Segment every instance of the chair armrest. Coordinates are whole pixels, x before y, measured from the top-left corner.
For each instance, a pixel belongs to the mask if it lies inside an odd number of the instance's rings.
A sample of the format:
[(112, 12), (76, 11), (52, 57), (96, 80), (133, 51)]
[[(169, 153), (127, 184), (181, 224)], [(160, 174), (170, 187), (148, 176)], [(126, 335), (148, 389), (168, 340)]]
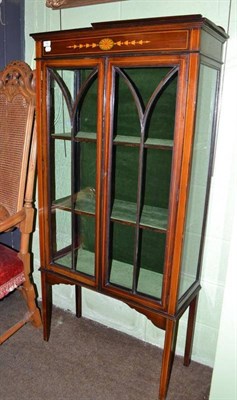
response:
[(4, 232), (14, 227), (18, 224), (25, 219), (25, 210), (23, 209), (21, 210), (0, 223), (0, 233)]

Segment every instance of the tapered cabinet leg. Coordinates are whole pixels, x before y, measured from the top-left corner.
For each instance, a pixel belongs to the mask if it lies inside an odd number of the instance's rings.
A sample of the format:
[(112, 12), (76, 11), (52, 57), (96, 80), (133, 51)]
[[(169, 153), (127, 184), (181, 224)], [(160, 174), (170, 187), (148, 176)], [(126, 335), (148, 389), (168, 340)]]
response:
[(52, 311), (52, 286), (51, 284), (47, 282), (47, 277), (45, 273), (41, 273), (42, 289), (42, 312), (43, 326), (43, 330), (44, 340), (48, 341), (49, 340)]
[(160, 381), (159, 396), (159, 400), (165, 400), (167, 393), (170, 377), (174, 358), (175, 352), (176, 343), (178, 327), (178, 321), (175, 321), (167, 320), (166, 327), (165, 340), (163, 353), (162, 362)]
[(191, 360), (191, 356), (193, 340), (194, 330), (196, 317), (198, 298), (198, 294), (192, 301), (190, 304), (189, 308), (189, 312), (187, 330), (186, 341), (184, 357), (184, 365), (187, 366), (190, 364)]
[(80, 318), (82, 315), (82, 291), (81, 286), (76, 285), (75, 288), (75, 292), (76, 308), (76, 314), (77, 318)]

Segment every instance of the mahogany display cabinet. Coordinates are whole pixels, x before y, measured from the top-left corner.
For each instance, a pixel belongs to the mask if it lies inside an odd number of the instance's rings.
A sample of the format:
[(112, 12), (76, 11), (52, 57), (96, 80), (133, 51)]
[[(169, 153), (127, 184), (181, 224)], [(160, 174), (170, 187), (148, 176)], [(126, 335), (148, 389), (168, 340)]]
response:
[(81, 287), (89, 288), (122, 301), (144, 315), (165, 332), (165, 338), (158, 399), (165, 400), (174, 355), (179, 319), (189, 307), (184, 364), (189, 365), (199, 290), (205, 227), (212, 170), (223, 48), (227, 36), (223, 29), (199, 15), (94, 23), (90, 28), (31, 34), (36, 42), (37, 86), (38, 167), (39, 217), (44, 335), (46, 341), (49, 337), (52, 302), (52, 285), (61, 283), (76, 286), (76, 315), (81, 316)]

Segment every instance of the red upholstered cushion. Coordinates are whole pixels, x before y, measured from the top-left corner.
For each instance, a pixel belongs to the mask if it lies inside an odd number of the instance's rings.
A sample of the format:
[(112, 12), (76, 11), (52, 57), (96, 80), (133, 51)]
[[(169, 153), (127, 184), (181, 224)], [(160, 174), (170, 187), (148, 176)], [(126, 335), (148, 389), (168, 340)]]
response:
[(0, 299), (7, 295), (7, 294), (13, 290), (25, 281), (23, 269), (23, 262), (19, 258), (16, 251), (1, 244), (0, 245)]

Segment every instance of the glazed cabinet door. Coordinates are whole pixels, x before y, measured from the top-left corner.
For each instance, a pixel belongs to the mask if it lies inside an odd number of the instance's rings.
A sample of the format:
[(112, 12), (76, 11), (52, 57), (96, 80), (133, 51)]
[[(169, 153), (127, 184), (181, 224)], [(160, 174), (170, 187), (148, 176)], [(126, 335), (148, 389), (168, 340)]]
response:
[(66, 276), (72, 276), (82, 282), (95, 286), (98, 281), (99, 237), (98, 233), (100, 216), (100, 188), (102, 111), (103, 85), (103, 65), (100, 60), (82, 60), (76, 63), (67, 62), (65, 67), (58, 62), (52, 62), (44, 68), (47, 85), (46, 91), (47, 95), (46, 105), (47, 115), (47, 136), (46, 151), (49, 155), (48, 159), (49, 164), (47, 168), (49, 172), (48, 185), (45, 189), (47, 194), (46, 205), (48, 209), (47, 217), (49, 222), (48, 241), (50, 245), (48, 252), (47, 268), (57, 271)]
[(110, 109), (107, 120), (106, 162), (105, 169), (107, 180), (105, 184), (104, 211), (105, 209), (104, 222), (103, 259), (104, 263), (103, 279), (104, 291), (142, 302), (146, 299), (161, 306), (165, 299), (164, 283), (168, 281), (169, 260), (172, 252), (172, 232), (174, 228), (178, 185), (178, 175), (172, 174), (172, 169), (179, 163), (183, 131), (181, 123), (176, 120), (181, 111), (181, 97), (178, 93), (179, 87), (183, 86), (183, 96), (185, 92), (184, 74), (185, 62), (179, 58), (161, 57), (110, 59), (108, 69), (108, 81), (107, 94), (110, 99)]

